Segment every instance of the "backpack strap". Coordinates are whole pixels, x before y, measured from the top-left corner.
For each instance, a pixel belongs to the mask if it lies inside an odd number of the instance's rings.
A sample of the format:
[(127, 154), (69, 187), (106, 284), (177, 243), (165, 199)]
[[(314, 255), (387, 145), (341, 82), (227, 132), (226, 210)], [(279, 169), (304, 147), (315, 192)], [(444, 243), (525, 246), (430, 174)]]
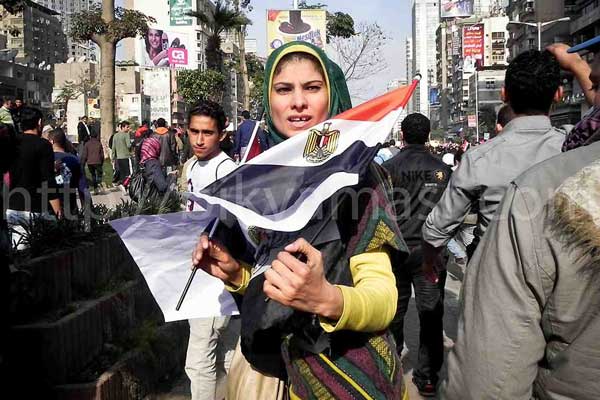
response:
[(215, 170), (215, 181), (219, 179), (218, 170), (220, 166), (224, 163), (228, 161), (234, 162), (235, 163), (231, 158), (227, 158), (223, 160), (217, 165), (217, 166)]

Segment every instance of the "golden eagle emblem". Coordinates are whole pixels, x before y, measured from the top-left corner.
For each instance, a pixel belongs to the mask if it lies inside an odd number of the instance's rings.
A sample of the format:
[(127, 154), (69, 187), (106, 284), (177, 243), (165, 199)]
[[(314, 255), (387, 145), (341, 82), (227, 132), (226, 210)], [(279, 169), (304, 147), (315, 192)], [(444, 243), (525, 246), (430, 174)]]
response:
[(442, 182), (445, 181), (446, 177), (446, 175), (444, 171), (441, 171), (439, 170), (435, 172), (435, 177), (438, 181)]
[(317, 163), (324, 161), (332, 155), (335, 151), (337, 149), (340, 131), (338, 130), (330, 130), (331, 122), (324, 123), (323, 130), (311, 129), (304, 151), (303, 156), (308, 162)]

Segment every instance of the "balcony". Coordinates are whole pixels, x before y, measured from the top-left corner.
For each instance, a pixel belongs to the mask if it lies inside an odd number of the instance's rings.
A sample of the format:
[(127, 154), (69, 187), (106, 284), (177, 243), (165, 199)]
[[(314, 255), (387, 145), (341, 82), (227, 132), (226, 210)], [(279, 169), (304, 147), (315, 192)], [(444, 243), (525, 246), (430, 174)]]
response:
[(574, 34), (596, 23), (600, 20), (600, 6), (594, 9), (590, 12), (583, 15), (575, 20), (571, 24), (571, 34)]

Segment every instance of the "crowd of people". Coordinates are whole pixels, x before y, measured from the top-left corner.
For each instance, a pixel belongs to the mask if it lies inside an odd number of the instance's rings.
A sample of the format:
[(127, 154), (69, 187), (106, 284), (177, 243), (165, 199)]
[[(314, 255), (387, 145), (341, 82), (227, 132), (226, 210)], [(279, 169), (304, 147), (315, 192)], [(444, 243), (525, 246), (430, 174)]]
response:
[[(495, 138), (473, 146), (467, 142), (430, 146), (430, 120), (421, 114), (409, 114), (402, 122), (402, 144), (385, 143), (354, 190), (369, 196), (343, 198), (333, 211), (325, 203), (305, 228), (295, 233), (270, 232), (269, 241), (250, 254), (238, 228), (227, 226), (214, 238), (202, 233), (192, 256), (193, 265), (222, 280), (239, 304), (240, 316), (189, 320), (190, 331), (185, 370), (191, 382), (192, 399), (408, 399), (401, 366), (405, 320), (413, 288), (419, 321), (419, 348), (412, 380), (421, 395), (449, 399), (597, 399), (600, 395), (600, 346), (599, 210), (598, 113), (600, 109), (600, 37), (573, 48), (558, 43), (543, 51), (529, 50), (515, 57), (507, 69)], [(241, 163), (352, 107), (343, 72), (322, 50), (305, 42), (291, 42), (275, 50), (266, 63), (264, 90), (265, 130), (245, 112), (234, 138), (226, 130), (228, 119), (220, 104), (205, 100), (190, 108), (186, 131), (171, 126), (163, 119), (144, 123), (133, 133), (129, 121), (121, 122), (104, 150), (98, 135), (81, 125), (77, 146), (70, 145), (62, 129), (53, 129), (43, 138), (42, 114), (33, 107), (20, 107), (18, 118), (9, 120), (11, 104), (0, 109), (0, 150), (15, 149), (0, 161), (10, 193), (7, 203), (7, 223), (18, 229), (19, 222), (33, 214), (56, 218), (77, 212), (76, 196), (89, 197), (83, 166), (88, 166), (94, 191), (101, 185), (105, 155), (111, 159), (115, 173), (113, 181), (126, 188), (137, 173), (157, 194), (177, 190), (176, 176), (180, 175), (180, 190), (198, 192), (238, 168)], [(592, 109), (570, 132), (553, 127), (549, 116), (553, 104), (562, 98), (561, 69), (575, 75)], [(449, 255), (465, 268), (456, 341), (446, 347), (443, 322), (446, 270)], [(253, 268), (262, 255), (270, 256), (270, 270), (253, 277)], [(448, 346), (448, 379), (440, 383), (440, 373)], [(590, 66), (578, 53), (584, 51), (597, 54)], [(201, 205), (187, 201), (186, 211), (202, 210)], [(69, 196), (59, 196), (61, 186)]]

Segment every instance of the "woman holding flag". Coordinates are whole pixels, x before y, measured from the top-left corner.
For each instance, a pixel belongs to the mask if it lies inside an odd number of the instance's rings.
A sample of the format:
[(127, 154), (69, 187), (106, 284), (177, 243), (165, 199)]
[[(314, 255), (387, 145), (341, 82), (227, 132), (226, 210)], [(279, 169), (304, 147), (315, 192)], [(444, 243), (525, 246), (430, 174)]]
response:
[[(397, 293), (392, 267), (407, 251), (393, 214), (387, 180), (381, 169), (372, 164), (365, 167), (359, 185), (337, 192), (330, 202), (325, 202), (306, 227), (298, 232), (262, 232), (262, 241), (251, 262), (243, 262), (241, 254), (232, 254), (225, 245), (202, 235), (193, 254), (194, 265), (223, 280), (230, 291), (243, 295), (241, 310), (242, 321), (241, 346), (243, 355), (236, 353), (229, 376), (227, 399), (281, 398), (284, 386), (291, 399), (331, 398), (336, 399), (407, 399), (397, 347), (386, 330), (396, 313)], [(277, 49), (267, 60), (263, 99), (271, 147), (351, 108), (350, 96), (342, 71), (321, 49), (304, 42), (293, 42)], [(261, 263), (271, 265), (264, 274), (252, 275)], [(317, 157), (327, 147), (327, 142), (307, 156)]]

